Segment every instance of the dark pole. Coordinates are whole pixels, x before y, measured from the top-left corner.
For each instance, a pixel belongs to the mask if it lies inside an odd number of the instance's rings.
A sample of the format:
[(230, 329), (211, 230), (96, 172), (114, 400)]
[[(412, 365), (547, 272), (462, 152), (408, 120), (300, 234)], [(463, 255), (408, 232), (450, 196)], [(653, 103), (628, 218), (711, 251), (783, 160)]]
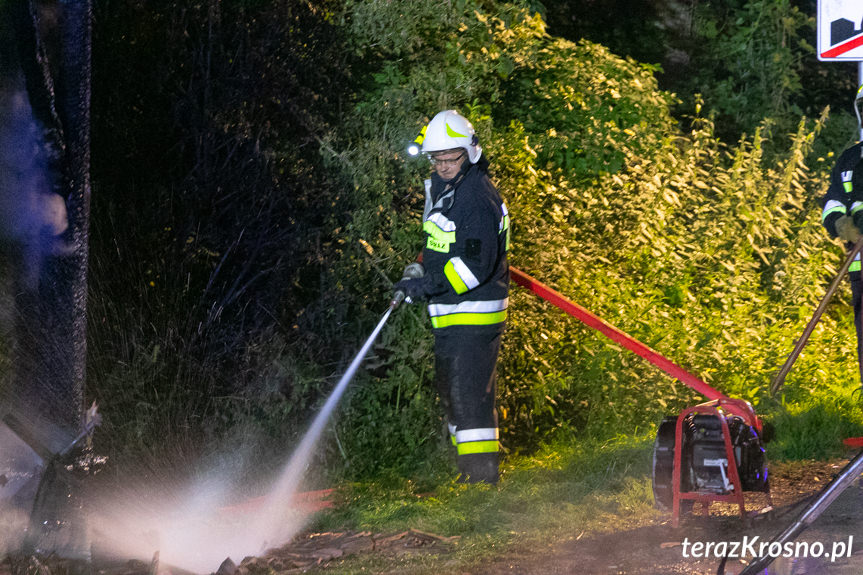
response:
[[(24, 543), (24, 556), (52, 556), (79, 561), (69, 567), (70, 572), (81, 573), (89, 571), (90, 550), (89, 533), (81, 481), (86, 474), (82, 451), (69, 451), (85, 429), (84, 390), (86, 371), (86, 322), (90, 171), (91, 24), (92, 0), (56, 0), (48, 3), (31, 0), (7, 0), (13, 8), (19, 64), (32, 114), (32, 124), (40, 129), (44, 160), (33, 165), (45, 172), (33, 190), (16, 190), (27, 199), (60, 200), (67, 228), (48, 233), (42, 227), (24, 239), (18, 260), (16, 302), (17, 321), (12, 413), (3, 420), (23, 422), (30, 428), (18, 430), (49, 453), (33, 504), (28, 531)], [(25, 200), (20, 214), (38, 223), (45, 215)]]
[(86, 357), (86, 317), (90, 190), (90, 152), (91, 0), (61, 0), (60, 52), (58, 112), (63, 127), (64, 153), (62, 167), (69, 225), (67, 245), (62, 248), (49, 269), (51, 284), (57, 287), (55, 310), (59, 315), (56, 341), (62, 346), (63, 361), (52, 374), (66, 391), (62, 403), (65, 407), (66, 419), (76, 434), (81, 430), (84, 407), (84, 390)]
[[(33, 157), (23, 158), (18, 170), (28, 176), (11, 182), (8, 190), (15, 211), (11, 218), (28, 222), (13, 254), (16, 309), (14, 376), (5, 406), (32, 424), (32, 431), (51, 452), (59, 452), (81, 432), (83, 421), (86, 341), (85, 337), (90, 186), (89, 174), (90, 38), (91, 0), (65, 0), (38, 4), (32, 0), (5, 0), (16, 47), (17, 61), (6, 70), (14, 90), (27, 96), (25, 108), (17, 113), (36, 135), (24, 144), (40, 149)], [(61, 203), (63, 224), (45, 228), (43, 219), (48, 218), (48, 200)]]

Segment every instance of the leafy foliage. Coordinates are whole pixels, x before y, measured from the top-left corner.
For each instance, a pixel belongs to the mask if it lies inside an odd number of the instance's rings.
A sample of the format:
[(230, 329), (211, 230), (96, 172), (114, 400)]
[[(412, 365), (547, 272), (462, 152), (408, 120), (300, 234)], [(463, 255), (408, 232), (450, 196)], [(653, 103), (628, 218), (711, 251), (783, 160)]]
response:
[(655, 65), (661, 87), (679, 95), (683, 103), (677, 114), (687, 114), (702, 95), (708, 109), (716, 113), (716, 132), (727, 142), (734, 142), (743, 131), (752, 134), (765, 118), (770, 118), (773, 128), (763, 136), (778, 140), (781, 147), (786, 133), (794, 130), (800, 115), (818, 116), (827, 105), (835, 111), (821, 137), (825, 150), (845, 146), (855, 130), (851, 101), (856, 90), (856, 64), (849, 62), (818, 63), (814, 57), (816, 0), (703, 0), (696, 2), (681, 0), (587, 0), (580, 3), (546, 1), (549, 32), (573, 40), (586, 39), (603, 45), (615, 53)]
[[(799, 103), (804, 88), (800, 80), (807, 63), (806, 56), (815, 51), (802, 31), (814, 29), (814, 18), (801, 10), (790, 0), (759, 0), (752, 2), (734, 2), (698, 6), (695, 18), (696, 40), (705, 42), (701, 46), (710, 46), (710, 55), (702, 51), (696, 58), (705, 62), (709, 60), (726, 71), (728, 75), (696, 74), (703, 82), (701, 91), (716, 107), (724, 120), (729, 123), (724, 133), (750, 129), (766, 117), (786, 119), (802, 113)], [(726, 26), (731, 22), (737, 22), (737, 26)]]
[[(331, 148), (345, 150), (331, 156), (331, 162), (354, 187), (352, 220), (345, 229), (344, 246), (353, 246), (362, 241), (371, 246), (376, 265), (389, 266), (392, 277), (419, 251), (419, 217), (422, 208), (421, 175), (415, 162), (406, 162), (400, 148), (435, 110), (454, 106), (467, 114), (478, 130), (508, 202), (524, 207), (524, 218), (545, 217), (551, 202), (537, 201), (536, 192), (554, 194), (549, 168), (561, 177), (582, 183), (621, 169), (628, 149), (646, 150), (673, 122), (666, 107), (671, 97), (657, 92), (649, 69), (615, 57), (598, 45), (578, 45), (547, 36), (541, 18), (516, 5), (498, 5), (496, 13), (482, 13), (479, 6), (468, 2), (458, 3), (455, 10), (430, 10), (427, 4), (389, 4), (353, 3), (345, 16), (360, 55), (366, 63), (377, 57), (379, 67)], [(403, 431), (398, 424), (380, 437), (378, 449), (369, 450), (367, 443), (344, 449), (347, 454), (386, 453), (391, 450), (415, 453), (417, 446), (408, 442), (392, 443)], [(357, 275), (356, 250), (348, 249), (333, 271), (343, 278), (334, 283), (352, 285), (369, 280), (372, 269)], [(384, 412), (379, 406), (393, 384), (383, 384), (370, 391), (364, 390), (353, 398), (349, 410)], [(409, 356), (412, 371), (425, 377), (410, 384), (429, 401), (429, 368), (430, 346), (419, 342), (425, 352)], [(417, 39), (435, 38), (442, 25), (456, 27), (460, 34), (441, 48)], [(529, 129), (549, 132), (534, 147), (524, 145)], [(342, 443), (363, 427), (351, 418), (345, 422)], [(428, 334), (410, 333), (412, 341), (427, 342)], [(425, 444), (440, 445), (436, 427), (436, 438), (427, 437)], [(401, 20), (415, 27), (402, 35)]]
[[(764, 160), (759, 134), (729, 150), (714, 137), (710, 121), (696, 118), (694, 131), (656, 147), (647, 157), (628, 156), (627, 169), (565, 199), (567, 218), (539, 220), (515, 237), (519, 247), (541, 234), (540, 249), (516, 263), (531, 269), (542, 269), (548, 280), (574, 299), (687, 368), (721, 391), (760, 404), (772, 375), (792, 347), (820, 297), (822, 286), (839, 263), (836, 250), (826, 250), (815, 201), (825, 174), (812, 174), (803, 162), (815, 134), (802, 122), (786, 156), (771, 164)], [(518, 352), (504, 373), (520, 373), (519, 381), (546, 380), (550, 370), (558, 383), (520, 391), (504, 401), (512, 413), (530, 414), (533, 429), (566, 428), (568, 420), (601, 434), (650, 424), (664, 413), (673, 413), (695, 398), (626, 353), (570, 321), (567, 332), (561, 329), (561, 319), (545, 309), (545, 318), (530, 317), (522, 327), (515, 313), (509, 341)], [(810, 345), (823, 351), (825, 332), (846, 343), (833, 353), (847, 354), (854, 335), (835, 318), (828, 318)], [(855, 380), (853, 362), (846, 362), (831, 376)], [(621, 198), (631, 210), (607, 210), (602, 198)], [(829, 384), (826, 374), (809, 373), (808, 387)], [(824, 359), (821, 353), (799, 360), (798, 371)], [(600, 228), (578, 224), (596, 219), (606, 223)], [(536, 339), (537, 324), (544, 326)], [(538, 414), (546, 415), (537, 426)]]

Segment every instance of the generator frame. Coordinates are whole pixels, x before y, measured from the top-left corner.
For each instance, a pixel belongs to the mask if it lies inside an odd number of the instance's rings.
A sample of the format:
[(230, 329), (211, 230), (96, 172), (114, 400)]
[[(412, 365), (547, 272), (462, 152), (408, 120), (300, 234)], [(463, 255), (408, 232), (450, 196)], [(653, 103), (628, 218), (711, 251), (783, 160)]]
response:
[[(708, 514), (710, 504), (714, 502), (737, 503), (741, 519), (746, 520), (745, 498), (726, 416), (732, 413), (736, 415), (745, 414), (743, 419), (746, 424), (759, 429), (760, 423), (750, 404), (744, 400), (722, 397), (686, 409), (678, 416), (675, 428), (674, 462), (672, 472), (672, 524), (675, 528), (679, 526), (680, 506), (681, 500), (690, 500), (701, 503), (703, 514)], [(725, 450), (728, 479), (733, 492), (728, 494), (708, 493), (681, 490), (682, 468), (683, 424), (688, 415), (697, 413), (717, 417), (721, 426)], [(772, 498), (768, 487), (767, 493), (768, 505), (772, 505)]]

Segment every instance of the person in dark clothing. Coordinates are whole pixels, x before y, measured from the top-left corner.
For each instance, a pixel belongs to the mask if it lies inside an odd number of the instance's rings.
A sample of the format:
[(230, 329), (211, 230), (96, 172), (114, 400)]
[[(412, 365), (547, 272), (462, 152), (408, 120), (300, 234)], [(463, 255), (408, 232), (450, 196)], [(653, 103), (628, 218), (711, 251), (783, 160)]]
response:
[(489, 162), (484, 158), (472, 124), (454, 110), (445, 110), (434, 117), (417, 140), (435, 168), (426, 183), (426, 202), (423, 219), (426, 242), (423, 252), (424, 275), (420, 278), (402, 279), (393, 289), (403, 292), (411, 301), (427, 300), (435, 341), (435, 382), (447, 420), (452, 442), (456, 446), (458, 467), (463, 481), (497, 483), (499, 476), (499, 439), (496, 405), (496, 365), (507, 315), (509, 280), (507, 257), (510, 233), (510, 218), (505, 205), (488, 176)]
[[(848, 250), (860, 239), (863, 226), (863, 142), (858, 142), (843, 151), (833, 169), (828, 189), (823, 199), (822, 224), (832, 237), (844, 240)], [(861, 306), (863, 295), (863, 278), (861, 278), (861, 256), (858, 252), (849, 269), (857, 342), (858, 363), (861, 367), (861, 376), (863, 376), (863, 317), (861, 317)], [(863, 87), (861, 87), (855, 99), (855, 110), (860, 123), (860, 107), (863, 103)]]

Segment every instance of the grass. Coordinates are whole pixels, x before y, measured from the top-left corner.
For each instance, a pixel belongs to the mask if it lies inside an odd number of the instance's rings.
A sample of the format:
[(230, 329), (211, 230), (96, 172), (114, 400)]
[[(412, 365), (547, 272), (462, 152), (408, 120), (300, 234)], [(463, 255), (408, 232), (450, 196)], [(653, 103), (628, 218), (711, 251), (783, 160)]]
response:
[(658, 512), (654, 509), (649, 475), (653, 436), (621, 437), (606, 441), (588, 440), (582, 442), (549, 446), (530, 456), (509, 457), (502, 467), (503, 477), (498, 486), (456, 484), (452, 480), (441, 484), (429, 493), (418, 492), (415, 481), (406, 480), (372, 481), (347, 485), (342, 489), (340, 507), (321, 516), (312, 528), (316, 530), (370, 530), (374, 532), (397, 532), (411, 528), (449, 537), (461, 537), (452, 554), (440, 557), (426, 555), (413, 557), (355, 556), (326, 566), (326, 573), (348, 573), (402, 570), (412, 573), (440, 573), (442, 560), (450, 568), (467, 568), (500, 555), (501, 549), (537, 548), (567, 537), (618, 529), (623, 525), (635, 525), (656, 517)]
[(783, 403), (773, 409), (770, 418), (775, 427), (776, 440), (768, 445), (768, 454), (775, 460), (825, 459), (843, 454), (841, 439), (863, 435), (863, 398), (857, 386), (831, 385), (824, 389), (802, 392), (798, 391), (797, 395), (806, 394), (793, 403)]

